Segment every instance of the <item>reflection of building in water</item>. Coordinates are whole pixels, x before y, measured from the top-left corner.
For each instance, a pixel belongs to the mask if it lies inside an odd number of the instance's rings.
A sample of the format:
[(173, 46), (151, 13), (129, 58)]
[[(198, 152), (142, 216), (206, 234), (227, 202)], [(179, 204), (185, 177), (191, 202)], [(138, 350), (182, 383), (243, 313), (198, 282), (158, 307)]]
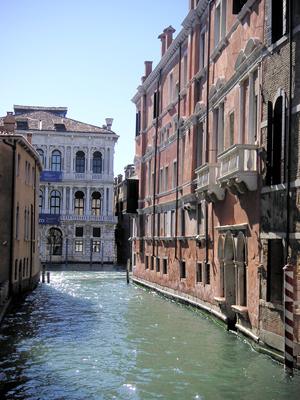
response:
[(113, 176), (114, 146), (118, 137), (111, 129), (112, 119), (106, 118), (106, 125), (100, 127), (80, 122), (66, 117), (67, 108), (61, 107), (48, 107), (14, 106), (18, 133), (28, 133), (32, 134), (32, 143), (38, 152), (44, 168), (42, 173), (39, 194), (40, 233), (40, 250), (42, 262), (107, 262), (111, 263), (115, 261), (114, 240), (115, 218), (113, 214)]

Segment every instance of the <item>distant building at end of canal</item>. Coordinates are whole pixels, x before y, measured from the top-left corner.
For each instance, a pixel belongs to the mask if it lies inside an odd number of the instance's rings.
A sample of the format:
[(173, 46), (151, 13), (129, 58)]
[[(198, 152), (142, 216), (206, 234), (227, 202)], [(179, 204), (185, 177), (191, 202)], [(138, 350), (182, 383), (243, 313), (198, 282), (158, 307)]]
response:
[(10, 297), (34, 288), (39, 280), (40, 265), (38, 243), (38, 196), (40, 175), (42, 167), (38, 154), (30, 142), (30, 136), (27, 138), (15, 132), (16, 124), (15, 118), (12, 113), (8, 113), (0, 122), (0, 242), (0, 311)]
[(122, 174), (115, 177), (114, 194), (115, 214), (117, 218), (117, 225), (115, 233), (116, 237), (117, 263), (121, 265), (126, 265), (129, 261), (131, 266), (135, 264), (132, 253), (132, 247), (131, 243), (134, 233), (132, 229), (135, 225), (132, 224), (132, 217), (134, 217), (137, 209), (138, 181), (135, 172), (135, 168), (134, 164), (128, 164), (124, 169), (124, 179)]
[[(145, 72), (133, 100), (136, 107), (135, 162), (136, 174), (139, 180), (138, 210), (134, 220), (137, 234), (133, 239), (133, 250), (135, 254), (134, 279), (168, 293), (192, 301), (225, 321), (230, 328), (236, 329), (272, 350), (293, 353), (292, 359), (300, 365), (300, 297), (299, 214), (300, 200), (299, 181), (300, 177), (299, 148), (299, 83), (300, 9), (298, 1), (252, 0), (245, 1), (225, 0), (191, 0), (188, 13), (177, 36), (173, 39), (174, 29), (169, 25), (159, 37), (161, 44), (161, 59), (153, 70), (151, 61), (145, 61)], [(283, 268), (288, 262), (293, 272), (284, 274)], [(293, 306), (284, 303), (284, 294), (293, 302)], [(284, 290), (284, 281), (289, 289)]]
[(33, 145), (39, 155), (43, 168), (38, 191), (39, 239), (39, 250), (42, 263), (115, 263), (115, 234), (116, 218), (113, 211), (114, 159), (114, 148), (118, 138), (117, 134), (111, 130), (113, 118), (107, 118), (105, 124), (100, 127), (75, 120), (67, 117), (67, 107), (24, 106), (16, 105), (13, 110), (16, 121), (16, 132), (26, 137), (30, 136)]

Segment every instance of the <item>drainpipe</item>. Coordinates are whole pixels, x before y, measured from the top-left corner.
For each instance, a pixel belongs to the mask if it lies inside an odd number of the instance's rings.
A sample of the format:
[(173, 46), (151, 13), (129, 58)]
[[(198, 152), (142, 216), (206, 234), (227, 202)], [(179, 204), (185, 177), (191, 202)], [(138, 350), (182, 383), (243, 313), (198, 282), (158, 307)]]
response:
[(177, 254), (177, 246), (178, 240), (177, 242), (178, 230), (178, 213), (179, 193), (178, 189), (179, 183), (179, 157), (180, 145), (179, 141), (180, 137), (180, 126), (181, 104), (180, 94), (181, 88), (181, 63), (182, 49), (182, 45), (180, 42), (179, 49), (179, 70), (178, 97), (178, 115), (177, 120), (178, 118), (177, 129), (177, 146), (176, 155), (177, 159), (176, 180), (176, 194), (175, 225), (175, 259), (178, 259)]
[[(208, 41), (207, 50), (207, 76), (206, 99), (206, 141), (205, 162), (208, 163), (209, 161), (209, 92), (210, 86), (209, 82), (210, 76), (210, 53), (211, 19), (211, 0), (210, 0), (208, 6), (208, 34), (207, 43)], [(209, 238), (208, 215), (208, 204), (205, 200), (205, 271), (207, 268), (209, 257), (209, 248), (208, 250), (209, 242)]]
[(12, 144), (3, 139), (3, 143), (9, 146), (13, 149), (12, 162), (12, 183), (11, 181), (12, 189), (12, 196), (10, 221), (11, 229), (11, 237), (10, 239), (11, 243), (10, 252), (10, 256), (9, 287), (9, 292), (10, 296), (12, 295), (13, 283), (12, 285), (13, 273), (14, 249), (14, 223), (15, 201), (15, 188), (16, 184), (15, 175), (16, 153), (16, 143), (15, 139)]
[[(162, 70), (160, 70), (158, 79), (157, 83), (157, 87), (156, 91), (157, 95), (156, 100), (156, 116), (155, 135), (155, 139), (154, 160), (154, 167), (153, 188), (153, 204), (152, 235), (152, 256), (154, 256), (155, 250), (155, 245), (154, 241), (155, 231), (156, 226), (155, 225), (155, 217), (156, 209), (155, 205), (156, 197), (156, 188), (157, 166), (157, 149), (158, 135), (159, 121), (160, 97), (161, 97), (159, 92), (161, 77)], [(152, 263), (153, 259), (149, 262)], [(151, 170), (150, 173), (151, 175)]]

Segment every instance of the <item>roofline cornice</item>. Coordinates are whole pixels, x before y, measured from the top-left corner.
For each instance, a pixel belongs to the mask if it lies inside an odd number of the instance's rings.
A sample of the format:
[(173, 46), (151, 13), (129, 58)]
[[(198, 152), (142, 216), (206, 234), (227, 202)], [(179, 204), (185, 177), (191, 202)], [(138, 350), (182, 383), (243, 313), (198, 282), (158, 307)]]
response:
[(132, 97), (131, 101), (136, 104), (140, 98), (142, 94), (146, 93), (148, 88), (150, 87), (154, 80), (158, 78), (160, 72), (171, 60), (178, 48), (183, 43), (190, 33), (190, 31), (196, 19), (201, 16), (208, 4), (210, 0), (200, 0), (196, 8), (191, 10), (183, 21), (182, 24), (183, 27), (171, 44), (170, 46), (155, 68), (141, 85), (137, 89), (137, 93)]

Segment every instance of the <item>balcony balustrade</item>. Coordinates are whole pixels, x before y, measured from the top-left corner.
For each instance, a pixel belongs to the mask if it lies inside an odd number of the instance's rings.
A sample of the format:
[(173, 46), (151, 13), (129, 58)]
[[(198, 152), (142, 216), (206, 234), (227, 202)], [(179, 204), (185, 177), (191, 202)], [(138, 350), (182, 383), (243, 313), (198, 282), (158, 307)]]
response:
[(225, 195), (225, 190), (218, 184), (217, 180), (219, 172), (219, 166), (216, 164), (207, 163), (196, 169), (197, 179), (197, 185), (196, 192), (201, 199), (204, 199), (209, 202), (214, 202), (218, 200), (223, 200)]
[(68, 214), (63, 214), (65, 215), (60, 215), (60, 221), (83, 221), (100, 222), (113, 223), (117, 223), (117, 217), (113, 215), (102, 215), (98, 216), (92, 215), (86, 215)]
[(221, 187), (229, 189), (233, 194), (242, 194), (248, 191), (253, 191), (257, 190), (257, 145), (249, 144), (235, 144), (221, 153), (218, 157), (218, 161), (220, 166), (219, 173), (217, 180)]

